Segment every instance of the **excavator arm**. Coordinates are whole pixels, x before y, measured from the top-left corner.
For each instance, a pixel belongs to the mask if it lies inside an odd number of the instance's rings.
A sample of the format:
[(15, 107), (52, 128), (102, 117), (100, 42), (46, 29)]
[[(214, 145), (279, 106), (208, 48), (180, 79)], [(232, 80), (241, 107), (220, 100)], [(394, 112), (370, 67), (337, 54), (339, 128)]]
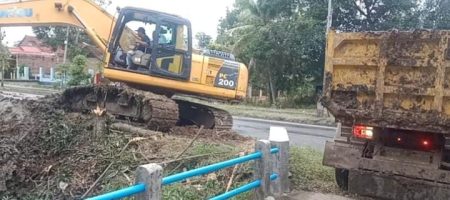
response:
[[(115, 22), (114, 17), (105, 10), (90, 0), (32, 0), (24, 1), (20, 0), (16, 2), (4, 3), (0, 3), (0, 27), (11, 26), (38, 26), (61, 25), (66, 25), (78, 27), (84, 29), (92, 41), (105, 53)], [(127, 30), (130, 34), (133, 31)]]

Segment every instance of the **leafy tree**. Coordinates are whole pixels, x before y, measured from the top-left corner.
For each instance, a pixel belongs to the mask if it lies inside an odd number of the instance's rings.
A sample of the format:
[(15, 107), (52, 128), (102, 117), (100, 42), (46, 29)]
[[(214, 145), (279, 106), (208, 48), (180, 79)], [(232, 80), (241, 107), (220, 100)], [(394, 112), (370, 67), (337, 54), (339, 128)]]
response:
[[(11, 59), (11, 54), (8, 48), (2, 44), (0, 42), (0, 65), (2, 65), (3, 65), (3, 61), (5, 61), (3, 66), (4, 67), (0, 66), (0, 69), (3, 69), (5, 74), (4, 75), (8, 72), (11, 67), (11, 64), (12, 60), (15, 64), (15, 62), (16, 61)], [(1, 70), (0, 72), (1, 74)]]
[(63, 70), (67, 70), (70, 78), (68, 82), (68, 85), (74, 86), (75, 85), (80, 85), (87, 84), (89, 83), (90, 75), (86, 72), (87, 58), (82, 55), (78, 55), (73, 58), (71, 64), (62, 66)]
[(209, 46), (212, 40), (212, 37), (203, 32), (198, 32), (197, 34), (196, 32), (195, 38), (197, 39), (198, 43), (198, 47), (203, 49)]
[[(66, 39), (68, 26), (36, 26), (38, 27), (33, 27), (33, 31), (37, 38), (43, 41), (50, 46), (55, 50), (58, 48), (64, 48), (64, 42)], [(96, 56), (91, 54), (95, 54), (94, 52), (90, 52), (85, 49), (83, 44), (92, 44), (87, 34), (82, 29), (75, 27), (69, 27), (68, 43), (68, 47), (67, 56), (68, 60), (72, 60), (75, 56), (79, 55), (92, 56)], [(111, 3), (111, 0), (94, 0), (95, 3), (104, 8), (108, 7)]]
[(207, 47), (207, 49), (214, 50), (216, 50), (226, 52), (231, 52), (231, 50), (226, 46), (225, 45), (214, 42), (210, 43)]
[[(313, 95), (297, 95), (300, 91), (310, 93), (315, 85), (322, 85), (325, 50), (325, 31), (327, 19), (327, 8), (328, 0), (235, 0), (234, 6), (226, 11), (226, 16), (219, 20), (218, 29), (218, 35), (215, 43), (230, 50), (237, 56), (238, 60), (247, 64), (250, 72), (250, 84), (257, 88), (266, 88), (271, 97), (272, 103), (276, 104), (278, 91), (285, 91), (289, 95), (302, 100), (296, 102), (308, 102), (305, 98)], [(343, 31), (379, 31), (393, 29), (406, 30), (423, 27), (445, 29), (450, 27), (450, 0), (333, 0), (333, 21), (332, 26), (336, 29)]]
[[(40, 26), (36, 27), (33, 27), (33, 31), (37, 38), (41, 40), (50, 46), (55, 50), (58, 48), (64, 48), (64, 41), (66, 40), (67, 32), (67, 27), (61, 26)], [(84, 43), (91, 43), (89, 38), (83, 31), (78, 28), (74, 27), (69, 27), (68, 47), (67, 56), (68, 60), (72, 59), (77, 55), (87, 55), (90, 53), (80, 46)]]
[(418, 28), (420, 23), (419, 22), (420, 17), (419, 6), (419, 0), (394, 0), (396, 1), (388, 0), (340, 0), (335, 2), (333, 13), (333, 27), (345, 31), (375, 31), (393, 29), (391, 28), (400, 29)]
[(21, 64), (19, 67), (19, 75), (22, 76), (23, 76), (25, 71), (25, 67), (28, 67), (24, 64)]
[(423, 23), (423, 27), (425, 28), (436, 29), (450, 29), (450, 0), (425, 0), (425, 1), (422, 13)]
[[(242, 62), (248, 65), (250, 73), (250, 84), (258, 88), (265, 88), (270, 95), (272, 103), (276, 104), (278, 91), (287, 91), (289, 95), (302, 98), (301, 102), (307, 102), (308, 95), (298, 95), (299, 92), (310, 93), (314, 85), (321, 84), (323, 71), (325, 50), (325, 29), (327, 13), (327, 0), (235, 0), (234, 6), (226, 10), (226, 16), (219, 21), (217, 38), (213, 43), (211, 37), (202, 32), (196, 34), (200, 47), (232, 52)], [(376, 31), (394, 29), (406, 30), (423, 27), (427, 28), (446, 29), (450, 28), (450, 0), (333, 0), (333, 28), (344, 31)], [(48, 39), (50, 44), (54, 43), (61, 45), (65, 37), (65, 31), (57, 30), (45, 30), (42, 38), (60, 38), (58, 39)], [(69, 42), (76, 43), (74, 38), (76, 34), (71, 32)], [(84, 40), (84, 35), (79, 34), (78, 42)], [(100, 4), (107, 1), (101, 0)]]
[(258, 88), (266, 88), (273, 104), (275, 105), (278, 91), (297, 91), (297, 87), (301, 87), (306, 82), (319, 82), (323, 65), (324, 37), (324, 24), (326, 17), (326, 1), (312, 1), (260, 0), (256, 1), (236, 0), (233, 10), (227, 10), (227, 15), (219, 21), (217, 42), (230, 48), (237, 57), (248, 66), (250, 73), (250, 84)]

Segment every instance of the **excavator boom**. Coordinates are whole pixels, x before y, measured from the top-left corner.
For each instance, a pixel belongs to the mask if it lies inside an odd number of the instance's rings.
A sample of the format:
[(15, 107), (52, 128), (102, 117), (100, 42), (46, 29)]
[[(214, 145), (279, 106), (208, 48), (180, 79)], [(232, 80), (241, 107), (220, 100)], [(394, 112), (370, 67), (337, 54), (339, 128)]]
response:
[(21, 1), (5, 3), (0, 3), (0, 27), (13, 26), (47, 26), (68, 25), (78, 27), (84, 29), (94, 43), (103, 50), (105, 50), (111, 35), (111, 28), (115, 23), (113, 16), (93, 2), (86, 0), (62, 0), (57, 1), (53, 0), (30, 0), (26, 1)]

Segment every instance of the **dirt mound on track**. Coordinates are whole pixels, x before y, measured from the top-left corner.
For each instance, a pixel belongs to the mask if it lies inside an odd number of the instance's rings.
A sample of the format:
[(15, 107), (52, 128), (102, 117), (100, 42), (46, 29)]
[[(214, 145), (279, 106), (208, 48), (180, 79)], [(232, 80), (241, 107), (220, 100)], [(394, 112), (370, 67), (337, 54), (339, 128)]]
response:
[[(63, 109), (58, 94), (38, 99), (20, 99), (2, 96), (0, 92), (0, 199), (80, 199), (105, 170), (111, 165), (99, 183), (87, 196), (131, 184), (134, 171), (138, 165), (150, 163), (157, 163), (173, 159), (183, 150), (198, 130), (196, 127), (175, 127), (168, 134), (156, 132), (150, 137), (137, 134), (109, 129), (109, 125), (116, 122), (112, 117), (98, 117), (92, 114), (71, 113)], [(248, 139), (226, 131), (218, 133), (205, 129), (200, 135), (200, 139), (219, 144), (225, 141), (236, 144)], [(100, 123), (102, 128), (98, 129)]]

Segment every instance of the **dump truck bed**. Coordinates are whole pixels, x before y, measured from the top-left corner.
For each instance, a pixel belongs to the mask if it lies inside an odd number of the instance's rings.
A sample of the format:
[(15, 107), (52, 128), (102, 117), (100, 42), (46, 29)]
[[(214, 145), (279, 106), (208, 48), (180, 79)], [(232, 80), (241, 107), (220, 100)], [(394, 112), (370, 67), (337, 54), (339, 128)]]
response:
[(417, 30), (409, 32), (394, 31), (382, 32), (339, 33), (334, 31), (329, 32), (327, 43), (324, 85), (324, 94), (322, 102), (336, 118), (336, 120), (346, 125), (361, 124), (374, 126), (445, 133), (450, 133), (450, 58), (449, 45), (450, 31), (439, 31)]

